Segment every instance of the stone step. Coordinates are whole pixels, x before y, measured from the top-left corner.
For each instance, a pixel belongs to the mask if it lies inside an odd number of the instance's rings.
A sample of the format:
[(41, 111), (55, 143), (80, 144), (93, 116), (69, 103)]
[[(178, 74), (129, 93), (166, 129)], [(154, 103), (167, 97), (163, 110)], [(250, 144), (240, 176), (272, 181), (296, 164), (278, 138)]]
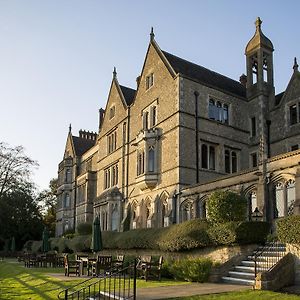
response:
[(249, 285), (254, 285), (254, 280), (245, 279), (230, 277), (225, 277), (227, 276), (223, 277), (222, 276), (222, 281), (228, 283), (232, 284)]
[[(270, 267), (272, 266), (277, 262), (273, 260), (271, 261), (257, 261), (257, 266), (264, 266), (264, 267), (268, 266)], [(253, 266), (254, 268), (255, 264), (255, 261), (247, 260), (248, 261), (243, 261), (241, 262), (241, 266)]]
[[(266, 255), (257, 257), (257, 261), (272, 261), (277, 262), (279, 260), (278, 257), (272, 256), (264, 256)], [(248, 258), (248, 260), (254, 261), (255, 257), (256, 256), (250, 255), (246, 258)]]
[(254, 279), (255, 277), (255, 276), (254, 272), (241, 272), (233, 271), (229, 271), (228, 275), (231, 275), (227, 277), (231, 277), (238, 278), (247, 279)]

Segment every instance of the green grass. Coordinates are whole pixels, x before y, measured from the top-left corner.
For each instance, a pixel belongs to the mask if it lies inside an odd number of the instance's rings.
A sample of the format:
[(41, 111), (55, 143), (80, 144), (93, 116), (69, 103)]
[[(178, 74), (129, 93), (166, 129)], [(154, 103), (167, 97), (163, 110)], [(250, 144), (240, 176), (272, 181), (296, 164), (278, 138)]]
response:
[(284, 293), (279, 293), (268, 291), (260, 291), (246, 290), (248, 291), (234, 292), (227, 293), (208, 295), (195, 296), (167, 299), (170, 300), (223, 300), (278, 300), (299, 300), (300, 296), (283, 294)]
[[(62, 273), (64, 272), (63, 268), (25, 268), (23, 263), (19, 263), (15, 260), (11, 259), (0, 261), (0, 299), (7, 300), (14, 299), (27, 300), (25, 299), (36, 300), (46, 300), (57, 299), (59, 291), (79, 283), (87, 279), (82, 278), (65, 281), (48, 275), (52, 273)], [(186, 282), (178, 282), (173, 280), (151, 281), (145, 282), (145, 280), (137, 280), (137, 288), (146, 287), (153, 287), (183, 284), (190, 284)]]

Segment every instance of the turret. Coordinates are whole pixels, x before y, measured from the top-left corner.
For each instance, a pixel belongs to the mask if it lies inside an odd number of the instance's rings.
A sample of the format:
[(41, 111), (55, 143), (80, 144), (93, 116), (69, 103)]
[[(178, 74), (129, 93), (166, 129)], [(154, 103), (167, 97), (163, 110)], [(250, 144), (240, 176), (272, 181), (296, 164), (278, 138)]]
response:
[(258, 17), (255, 23), (256, 27), (256, 30), (254, 35), (247, 45), (245, 51), (247, 66), (247, 97), (251, 99), (254, 97), (262, 94), (266, 96), (270, 96), (274, 95), (274, 87), (273, 64), (273, 54), (274, 48), (272, 42), (262, 33), (261, 26), (262, 22), (260, 18)]

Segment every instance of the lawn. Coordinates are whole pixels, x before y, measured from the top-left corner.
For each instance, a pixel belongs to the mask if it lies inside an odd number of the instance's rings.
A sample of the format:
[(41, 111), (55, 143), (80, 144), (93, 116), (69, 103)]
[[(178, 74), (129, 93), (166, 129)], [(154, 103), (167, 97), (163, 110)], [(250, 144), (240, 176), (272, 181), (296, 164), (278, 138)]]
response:
[[(66, 288), (86, 280), (82, 278), (69, 280), (63, 280), (49, 275), (52, 273), (62, 273), (64, 272), (63, 268), (25, 268), (23, 263), (19, 263), (15, 260), (7, 259), (4, 261), (0, 261), (0, 299), (3, 300), (17, 299), (24, 300), (28, 299), (33, 300), (46, 300), (57, 299), (59, 291)], [(173, 298), (168, 300), (209, 300), (213, 299), (220, 300), (253, 300), (260, 299), (267, 300), (271, 299), (290, 300), (300, 300), (300, 296), (289, 295), (265, 291), (258, 291), (249, 290), (245, 291), (219, 294), (177, 298)], [(137, 280), (137, 288), (146, 287), (153, 287), (182, 284), (187, 285), (190, 283), (184, 282), (180, 282), (172, 280), (152, 281)]]
[[(23, 263), (19, 263), (15, 260), (11, 259), (0, 261), (0, 299), (2, 300), (16, 299), (44, 300), (57, 299), (58, 291), (79, 283), (86, 279), (81, 278), (68, 281), (59, 279), (49, 275), (55, 273), (62, 273), (64, 272), (63, 268), (25, 268)], [(137, 287), (153, 287), (170, 285), (189, 284), (185, 282), (175, 282), (174, 280), (150, 281), (146, 282), (143, 280), (137, 280)]]
[(226, 293), (210, 295), (206, 295), (187, 297), (177, 298), (167, 299), (170, 300), (278, 300), (299, 300), (300, 296), (292, 295), (290, 295), (279, 293), (267, 291), (260, 291), (246, 290), (248, 291), (234, 292)]

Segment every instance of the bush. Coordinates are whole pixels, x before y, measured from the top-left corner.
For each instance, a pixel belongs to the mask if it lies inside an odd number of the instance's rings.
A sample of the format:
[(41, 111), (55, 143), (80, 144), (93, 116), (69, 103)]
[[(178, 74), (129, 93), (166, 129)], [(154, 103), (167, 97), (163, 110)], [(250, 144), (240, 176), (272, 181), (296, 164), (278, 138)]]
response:
[(228, 222), (230, 223), (226, 223), (216, 224), (210, 227), (207, 232), (210, 239), (214, 245), (228, 245), (232, 244), (236, 242), (236, 230), (238, 226), (238, 222)]
[(239, 244), (252, 243), (262, 243), (266, 242), (268, 235), (270, 231), (271, 224), (266, 222), (255, 222), (247, 221), (249, 222), (244, 222), (240, 223), (236, 229), (236, 240)]
[(158, 241), (158, 245), (160, 250), (167, 251), (179, 251), (188, 250), (196, 248), (208, 246), (210, 242), (207, 232), (208, 224), (207, 222), (199, 219), (193, 219), (195, 220), (188, 221), (178, 224), (167, 227), (163, 233)]
[(75, 236), (73, 239), (69, 240), (67, 240), (66, 244), (69, 249), (76, 253), (77, 252), (90, 252), (91, 250), (91, 235), (78, 235), (80, 236)]
[(230, 191), (217, 191), (212, 193), (207, 202), (207, 208), (209, 221), (213, 223), (224, 223), (232, 221), (242, 221), (246, 219), (247, 202), (245, 198), (238, 194)]
[(300, 243), (300, 216), (298, 215), (293, 215), (288, 217), (280, 219), (277, 222), (277, 233), (279, 241), (285, 243), (297, 244)]
[(85, 235), (92, 234), (92, 226), (94, 226), (90, 223), (80, 223), (79, 225), (78, 223), (76, 230), (78, 235)]
[(212, 265), (212, 261), (209, 259), (197, 258), (195, 259), (190, 258), (182, 260), (173, 262), (173, 263), (168, 265), (170, 273), (176, 278), (174, 279), (184, 280), (194, 282), (206, 282), (208, 279)]
[(236, 243), (240, 244), (261, 243), (265, 242), (269, 233), (270, 228), (270, 224), (266, 222), (250, 222), (232, 222), (216, 224), (208, 229), (208, 234), (212, 242), (216, 245), (230, 245)]

